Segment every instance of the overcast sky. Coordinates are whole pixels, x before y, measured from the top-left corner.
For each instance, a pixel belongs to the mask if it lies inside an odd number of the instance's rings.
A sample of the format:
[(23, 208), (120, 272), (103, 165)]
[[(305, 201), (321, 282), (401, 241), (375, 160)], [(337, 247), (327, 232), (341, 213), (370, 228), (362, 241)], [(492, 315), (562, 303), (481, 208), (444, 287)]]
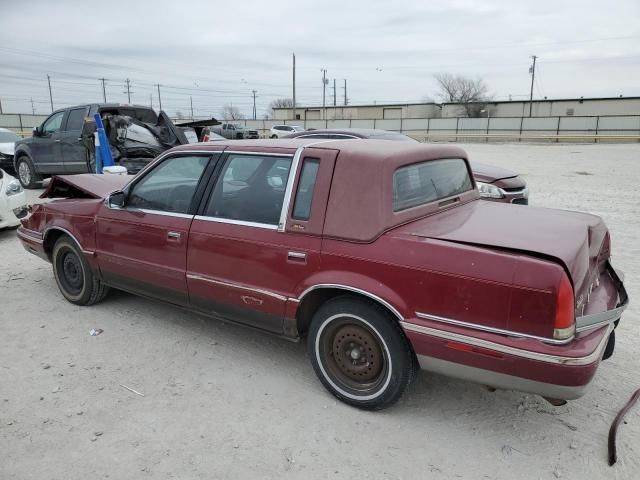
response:
[(31, 113), (33, 103), (36, 113), (50, 113), (46, 74), (50, 74), (55, 108), (103, 99), (100, 78), (106, 78), (107, 101), (127, 102), (124, 80), (131, 79), (132, 103), (150, 104), (158, 109), (158, 94), (154, 84), (161, 84), (162, 107), (172, 115), (178, 110), (189, 117), (191, 94), (195, 116), (219, 116), (223, 104), (232, 103), (250, 117), (252, 104), (251, 90), (256, 90), (258, 117), (264, 116), (272, 99), (291, 96), (291, 53), (295, 51), (297, 62), (297, 101), (302, 105), (322, 105), (321, 68), (327, 68), (327, 104), (333, 104), (333, 78), (337, 79), (337, 102), (343, 103), (343, 78), (347, 79), (349, 104), (415, 102), (428, 98), (438, 99), (433, 75), (441, 71), (484, 78), (495, 100), (528, 98), (530, 55), (539, 55), (534, 98), (554, 98), (640, 95), (640, 0), (580, 1), (470, 1), (466, 0), (362, 1), (173, 1), (2, 1), (0, 8), (0, 99), (5, 112)]

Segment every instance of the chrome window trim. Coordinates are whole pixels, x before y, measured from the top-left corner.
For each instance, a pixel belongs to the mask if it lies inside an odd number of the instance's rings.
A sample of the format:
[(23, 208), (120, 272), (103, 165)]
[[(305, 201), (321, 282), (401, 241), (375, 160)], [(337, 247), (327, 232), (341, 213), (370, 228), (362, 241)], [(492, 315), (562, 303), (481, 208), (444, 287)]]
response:
[(462, 321), (419, 312), (415, 312), (417, 317), (420, 318), (439, 322), (486, 332), (518, 338), (525, 338), (532, 339), (555, 345), (563, 345), (568, 343), (574, 339), (574, 335), (566, 339), (559, 340), (551, 338), (543, 337), (492, 327)]
[(194, 220), (200, 220), (212, 222), (229, 224), (245, 226), (265, 229), (272, 230), (277, 230), (278, 226), (273, 224), (267, 224), (256, 222), (245, 221), (241, 220), (229, 219), (221, 217), (214, 217), (199, 215), (194, 216)]
[(248, 151), (241, 151), (229, 150), (225, 150), (224, 153), (229, 154), (245, 154), (249, 155), (270, 156), (285, 157), (289, 157), (293, 158), (295, 155), (295, 153), (272, 153), (268, 152)]
[(588, 355), (581, 357), (569, 357), (558, 355), (546, 354), (518, 348), (504, 345), (493, 342), (459, 334), (414, 324), (409, 322), (403, 321), (401, 324), (405, 330), (423, 334), (447, 340), (450, 340), (515, 356), (528, 359), (552, 364), (573, 365), (579, 366), (584, 365), (588, 365), (600, 359), (603, 351), (608, 341), (610, 332), (613, 330), (613, 324), (609, 325), (598, 346)]
[[(130, 212), (141, 212), (147, 214), (153, 214), (172, 217), (185, 218), (190, 219), (195, 216), (192, 214), (187, 214), (176, 212), (172, 212), (160, 210), (156, 210), (137, 208), (128, 208), (124, 207), (126, 208), (120, 209)], [(113, 208), (116, 209), (118, 208)]]
[(304, 148), (305, 147), (299, 147), (294, 154), (287, 181), (283, 203), (277, 228), (277, 232), (284, 232), (286, 224), (287, 216), (292, 195), (293, 185), (300, 161)]
[(196, 274), (187, 273), (187, 278), (193, 280), (197, 280), (238, 289), (268, 296), (284, 302), (287, 300), (287, 297), (267, 290), (256, 288), (244, 286), (236, 283), (225, 281), (218, 280), (210, 277)]
[(309, 287), (302, 292), (298, 297), (298, 302), (301, 302), (307, 294), (316, 289), (334, 288), (354, 292), (369, 297), (387, 308), (402, 322), (404, 321), (404, 317), (400, 313), (395, 307), (385, 300), (378, 296), (365, 290), (341, 284), (330, 284), (317, 284)]
[(86, 255), (91, 255), (91, 256), (95, 255), (95, 251), (83, 249), (80, 243), (72, 233), (66, 229), (62, 227), (56, 226), (52, 226), (45, 229), (43, 233), (43, 242), (46, 241), (46, 238), (49, 231), (53, 230), (57, 230), (61, 231), (69, 236), (76, 244), (82, 253)]

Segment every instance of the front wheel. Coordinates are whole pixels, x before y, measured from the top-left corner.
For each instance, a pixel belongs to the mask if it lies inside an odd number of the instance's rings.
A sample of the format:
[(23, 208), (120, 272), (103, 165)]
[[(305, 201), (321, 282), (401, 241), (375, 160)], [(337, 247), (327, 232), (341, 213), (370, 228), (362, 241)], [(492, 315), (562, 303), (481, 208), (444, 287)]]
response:
[(376, 410), (388, 407), (395, 403), (401, 396), (413, 377), (416, 366), (413, 353), (409, 344), (398, 324), (383, 308), (369, 302), (350, 297), (340, 297), (323, 304), (314, 316), (310, 326), (308, 338), (308, 349), (313, 367), (320, 380), (329, 391), (343, 402), (362, 409)]
[(100, 301), (107, 295), (109, 288), (100, 281), (94, 274), (80, 250), (71, 238), (63, 235), (55, 244), (52, 253), (52, 262), (55, 279), (60, 291), (67, 300), (72, 303), (85, 306), (94, 304)]
[(35, 169), (32, 162), (27, 156), (22, 156), (17, 159), (16, 165), (16, 171), (20, 182), (23, 187), (27, 189), (33, 189), (37, 187), (36, 184), (42, 180), (42, 177), (36, 173)]

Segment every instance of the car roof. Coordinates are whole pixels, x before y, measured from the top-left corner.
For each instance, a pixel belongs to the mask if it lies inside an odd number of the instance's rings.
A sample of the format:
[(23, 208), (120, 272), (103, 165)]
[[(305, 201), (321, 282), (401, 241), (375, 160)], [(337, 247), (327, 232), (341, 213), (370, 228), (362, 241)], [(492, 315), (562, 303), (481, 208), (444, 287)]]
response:
[(306, 130), (302, 132), (291, 134), (291, 136), (298, 136), (320, 134), (352, 135), (361, 138), (374, 138), (380, 136), (396, 135), (401, 136), (405, 136), (398, 132), (376, 129), (354, 128), (343, 128), (341, 129), (322, 129)]

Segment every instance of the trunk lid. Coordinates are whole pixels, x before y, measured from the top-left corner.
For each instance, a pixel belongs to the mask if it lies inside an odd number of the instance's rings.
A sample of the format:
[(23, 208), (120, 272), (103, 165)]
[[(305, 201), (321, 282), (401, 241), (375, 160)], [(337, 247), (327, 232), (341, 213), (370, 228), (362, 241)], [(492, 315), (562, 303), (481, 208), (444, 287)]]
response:
[(533, 207), (523, 207), (493, 202), (474, 201), (469, 203), (410, 223), (393, 230), (392, 234), (405, 234), (479, 246), (508, 250), (535, 256), (550, 258), (563, 265), (572, 280), (576, 302), (581, 303), (579, 298), (586, 298), (591, 285), (596, 279), (609, 256), (608, 229), (601, 218), (594, 215), (570, 211)]

